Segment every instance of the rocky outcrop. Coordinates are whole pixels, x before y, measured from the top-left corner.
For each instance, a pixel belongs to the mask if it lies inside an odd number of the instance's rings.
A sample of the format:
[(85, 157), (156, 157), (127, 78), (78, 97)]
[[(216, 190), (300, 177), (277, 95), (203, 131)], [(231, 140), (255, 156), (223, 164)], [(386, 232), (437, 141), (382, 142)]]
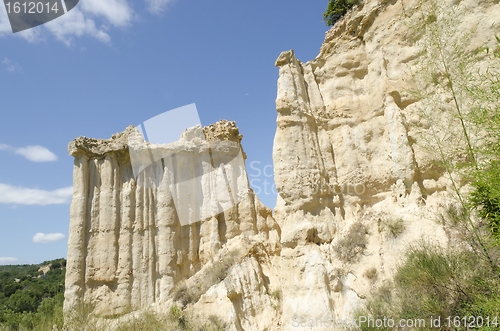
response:
[[(430, 132), (429, 125), (421, 114), (422, 101), (409, 92), (415, 87), (413, 76), (421, 59), (422, 44), (419, 40), (425, 32), (414, 30), (416, 18), (428, 19), (419, 0), (366, 0), (356, 6), (328, 32), (318, 58), (304, 64), (295, 58), (293, 51), (283, 52), (275, 63), (279, 68), (278, 93), (276, 104), (278, 115), (273, 154), (275, 180), (279, 196), (274, 215), (282, 230), (281, 264), (283, 295), (283, 329), (296, 330), (292, 323), (294, 317), (302, 319), (347, 318), (385, 281), (391, 278), (407, 246), (423, 238), (447, 245), (451, 242), (445, 228), (435, 219), (453, 196), (450, 182), (442, 169), (436, 168), (429, 153), (423, 147), (424, 136)], [(500, 4), (496, 1), (464, 1), (447, 1), (446, 6), (456, 9), (459, 24), (454, 26), (456, 34), (473, 31), (471, 50), (494, 38), (500, 22)]]
[[(184, 309), (203, 318), (214, 315), (230, 330), (296, 330), (301, 321), (351, 318), (367, 299), (392, 278), (407, 248), (421, 239), (439, 243), (444, 246), (462, 245), (437, 217), (455, 200), (449, 176), (433, 162), (433, 156), (424, 145), (432, 130), (428, 119), (421, 113), (425, 102), (410, 91), (418, 86), (413, 74), (421, 68), (425, 30), (415, 29), (416, 22), (433, 22), (421, 0), (365, 0), (356, 6), (328, 32), (318, 57), (307, 63), (300, 62), (291, 51), (283, 52), (275, 62), (278, 67), (277, 126), (273, 153), (275, 181), (278, 195), (274, 216), (248, 187), (240, 134), (233, 122), (222, 121), (206, 128), (196, 127), (186, 130), (178, 141), (167, 146), (148, 144), (132, 126), (106, 141), (81, 137), (69, 144), (69, 151), (75, 158), (65, 297), (65, 312), (70, 312), (82, 301), (94, 303), (101, 314), (112, 315), (153, 305), (167, 312), (173, 304), (184, 304)], [(498, 0), (445, 0), (445, 7), (455, 9), (458, 24), (449, 33), (473, 32), (468, 51), (473, 50), (494, 37), (500, 23), (500, 5)], [(460, 129), (455, 117), (447, 111), (453, 100), (440, 93), (443, 110), (438, 120), (453, 124), (446, 135), (455, 135)], [(204, 288), (192, 301), (178, 298), (185, 288)], [(133, 175), (137, 165), (144, 171), (143, 177)], [(231, 256), (231, 265), (227, 266), (227, 256)], [(192, 167), (200, 161), (203, 167)], [(433, 86), (424, 86), (432, 93)], [(204, 177), (208, 170), (212, 177)]]
[[(131, 127), (107, 140), (100, 140), (80, 137), (69, 144), (69, 152), (74, 158), (74, 191), (70, 214), (71, 218), (68, 248), (66, 285), (64, 309), (70, 313), (81, 301), (93, 304), (101, 315), (115, 315), (171, 299), (174, 287), (197, 273), (222, 253), (228, 242), (251, 242), (250, 247), (260, 244), (268, 255), (279, 254), (279, 228), (272, 217), (271, 210), (261, 204), (256, 195), (249, 189), (244, 163), (233, 163), (216, 162), (224, 156), (237, 154), (241, 149), (239, 132), (233, 122), (221, 121), (202, 130), (196, 127), (185, 131), (179, 141), (165, 146), (149, 144), (143, 141), (135, 128)], [(182, 196), (182, 180), (172, 183), (169, 171), (179, 176), (183, 176), (197, 166), (194, 162), (188, 168), (185, 162), (199, 157), (201, 150), (211, 151), (208, 166), (213, 173), (211, 180), (237, 183), (240, 196), (237, 204), (205, 219), (193, 219), (182, 224), (178, 216), (187, 210), (193, 211), (192, 205), (205, 206), (214, 202), (209, 182), (201, 181), (189, 196)], [(155, 185), (140, 185), (147, 179), (134, 176), (130, 150), (135, 152), (146, 145), (154, 156), (158, 151), (177, 154), (176, 158), (160, 163), (163, 174)], [(242, 259), (251, 259), (252, 253), (248, 249), (237, 256), (243, 268), (246, 262)], [(199, 140), (200, 134), (206, 136), (206, 140)], [(187, 217), (202, 215), (186, 213)], [(268, 286), (264, 281), (257, 286)], [(242, 194), (241, 187), (247, 188)]]

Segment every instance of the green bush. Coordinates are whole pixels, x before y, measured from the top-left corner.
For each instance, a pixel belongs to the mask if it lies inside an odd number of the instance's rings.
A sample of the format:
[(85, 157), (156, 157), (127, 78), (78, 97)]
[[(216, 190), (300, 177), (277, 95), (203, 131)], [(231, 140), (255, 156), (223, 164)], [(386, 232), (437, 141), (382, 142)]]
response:
[(18, 290), (18, 291), (10, 296), (6, 303), (6, 307), (17, 313), (28, 312), (33, 312), (37, 310), (39, 302), (38, 301), (38, 296), (34, 293), (27, 292)]
[[(487, 261), (478, 258), (477, 254), (470, 251), (452, 250), (448, 251), (436, 245), (426, 242), (421, 242), (408, 249), (405, 260), (398, 269), (393, 284), (389, 284), (380, 288), (375, 296), (367, 301), (366, 308), (358, 313), (359, 316), (370, 316), (375, 319), (391, 318), (396, 321), (400, 319), (425, 319), (427, 323), (431, 317), (435, 318), (440, 317), (442, 322), (449, 316), (475, 316), (490, 317), (490, 321), (500, 313), (500, 281), (497, 273), (491, 271)], [(366, 331), (374, 329), (365, 325), (361, 329)], [(491, 324), (490, 329), (483, 326), (482, 330), (492, 330), (496, 328)], [(427, 324), (423, 330), (433, 329)], [(466, 328), (455, 328), (455, 330), (466, 330)]]
[(475, 78), (466, 88), (467, 96), (474, 100), (471, 111), (468, 118), (472, 126), (481, 129), (482, 133), (476, 152), (481, 161), (469, 169), (469, 176), (473, 178), (472, 184), (473, 190), (470, 195), (469, 208), (477, 211), (479, 216), (486, 222), (494, 238), (500, 241), (500, 120), (500, 80), (500, 37), (496, 36), (496, 45), (492, 52), (487, 45), (476, 52), (490, 61), (490, 65), (485, 73), (478, 70)]
[[(24, 265), (0, 266), (0, 330), (51, 330), (55, 324), (60, 329), (63, 325), (63, 316), (62, 309), (64, 298), (64, 291), (65, 269), (60, 269), (65, 266), (65, 259), (59, 259), (52, 261), (47, 261), (41, 264), (35, 265)], [(46, 265), (54, 261), (57, 268), (50, 269), (45, 276), (38, 278), (44, 273), (38, 272), (39, 268)]]
[(493, 160), (483, 167), (481, 172), (477, 174), (475, 180), (472, 184), (473, 190), (470, 195), (470, 201), (472, 208), (476, 209), (481, 218), (487, 221), (487, 224), (492, 234), (496, 239), (500, 239), (500, 160)]
[(399, 269), (396, 276), (396, 283), (400, 290), (403, 301), (401, 313), (409, 318), (420, 318), (434, 316), (440, 316), (444, 318), (459, 310), (470, 298), (467, 293), (471, 287), (468, 282), (473, 266), (473, 257), (464, 252), (455, 253), (449, 253), (437, 246), (427, 243), (423, 243), (410, 249), (407, 254), (406, 261)]
[(346, 14), (348, 10), (356, 4), (360, 2), (360, 0), (330, 0), (328, 7), (326, 11), (323, 15), (323, 20), (328, 26), (332, 26), (342, 17)]

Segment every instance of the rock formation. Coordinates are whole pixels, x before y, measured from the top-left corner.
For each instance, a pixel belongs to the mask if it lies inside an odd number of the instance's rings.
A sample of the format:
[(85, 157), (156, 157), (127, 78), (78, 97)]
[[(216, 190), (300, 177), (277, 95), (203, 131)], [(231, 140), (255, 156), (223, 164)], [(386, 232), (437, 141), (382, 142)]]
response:
[[(96, 309), (103, 315), (114, 315), (149, 306), (154, 303), (164, 302), (171, 298), (174, 287), (199, 271), (216, 257), (229, 252), (220, 250), (236, 240), (246, 242), (261, 242), (270, 254), (279, 250), (279, 230), (271, 215), (271, 210), (262, 205), (254, 193), (248, 189), (237, 205), (213, 217), (181, 226), (178, 213), (190, 208), (189, 199), (204, 205), (204, 199), (210, 200), (210, 193), (205, 190), (194, 190), (190, 199), (175, 197), (165, 183), (168, 177), (164, 176), (160, 185), (152, 187), (137, 185), (141, 178), (134, 178), (129, 149), (129, 137), (137, 133), (133, 126), (114, 136), (108, 140), (100, 140), (80, 137), (69, 144), (69, 154), (75, 157), (74, 170), (74, 191), (70, 214), (71, 218), (68, 251), (65, 304), (65, 311), (69, 312), (83, 301), (96, 305)], [(207, 141), (199, 144), (214, 146), (214, 142), (229, 141), (241, 149), (240, 136), (234, 122), (221, 121), (203, 129)], [(214, 163), (214, 170), (218, 180), (233, 180), (248, 185), (244, 164), (223, 169), (222, 174), (218, 172), (225, 165)], [(185, 131), (185, 135), (174, 145), (175, 153), (198, 156), (200, 151), (193, 147), (194, 136)], [(218, 145), (219, 150), (210, 149), (214, 159), (222, 153), (232, 153), (231, 147)], [(240, 260), (253, 256), (241, 242), (235, 249), (241, 252)], [(182, 163), (186, 160), (179, 156), (175, 165), (182, 173)], [(174, 205), (175, 198), (186, 205)], [(162, 146), (152, 146), (155, 153)], [(166, 173), (170, 170), (166, 166), (162, 169)], [(244, 262), (255, 266), (255, 261)], [(192, 168), (184, 166), (187, 172)]]
[[(414, 29), (415, 19), (429, 20), (420, 0), (364, 0), (328, 31), (318, 58), (306, 63), (296, 60), (293, 51), (283, 52), (276, 61), (279, 71), (277, 106), (277, 126), (273, 154), (278, 200), (273, 216), (250, 189), (238, 204), (212, 217), (182, 226), (179, 218), (178, 193), (165, 185), (139, 186), (133, 174), (127, 139), (134, 130), (133, 126), (106, 141), (81, 137), (70, 143), (69, 151), (75, 158), (65, 300), (65, 311), (70, 311), (82, 300), (93, 302), (103, 314), (113, 315), (155, 304), (173, 305), (180, 283), (192, 288), (209, 277), (215, 262), (236, 251), (236, 260), (224, 280), (213, 285), (186, 309), (203, 316), (217, 315), (232, 330), (297, 330), (294, 321), (332, 317), (345, 319), (351, 317), (367, 298), (392, 277), (408, 246), (422, 239), (434, 241), (444, 246), (461, 244), (437, 218), (454, 199), (448, 175), (433, 163), (431, 155), (423, 146), (431, 126), (420, 112), (424, 102), (409, 92), (416, 87), (413, 75), (422, 61), (422, 32)], [(498, 0), (446, 0), (446, 6), (457, 9), (456, 33), (473, 32), (470, 51), (491, 40), (500, 27), (500, 5)], [(241, 150), (239, 133), (233, 122), (222, 121), (202, 130), (207, 141), (230, 141), (232, 147), (215, 151), (221, 155)], [(200, 133), (198, 128), (186, 132), (175, 147), (177, 152), (197, 154), (204, 143), (195, 142)], [(219, 179), (248, 185), (244, 163), (218, 172)], [(204, 206), (212, 186), (200, 186), (192, 192)], [(162, 167), (162, 180), (169, 181), (168, 167)], [(453, 120), (453, 116), (444, 114), (442, 120)]]
[[(281, 263), (283, 300), (282, 329), (293, 330), (292, 320), (294, 316), (306, 320), (326, 317), (349, 318), (368, 296), (386, 280), (391, 278), (408, 245), (422, 238), (446, 245), (450, 243), (449, 231), (436, 218), (453, 196), (449, 180), (442, 169), (436, 169), (431, 156), (423, 147), (424, 136), (430, 132), (429, 125), (421, 114), (422, 102), (409, 92), (415, 85), (412, 75), (421, 61), (422, 31), (414, 31), (414, 22), (420, 17), (427, 19), (419, 0), (366, 0), (356, 6), (328, 32), (318, 57), (305, 64), (296, 59), (293, 51), (282, 52), (276, 62), (280, 72), (276, 104), (278, 115), (273, 155), (275, 180), (279, 196), (274, 216), (282, 231)], [(500, 4), (496, 1), (464, 1), (446, 1), (445, 5), (455, 9), (459, 24), (453, 27), (456, 34), (472, 31), (470, 51), (493, 39), (500, 23)]]

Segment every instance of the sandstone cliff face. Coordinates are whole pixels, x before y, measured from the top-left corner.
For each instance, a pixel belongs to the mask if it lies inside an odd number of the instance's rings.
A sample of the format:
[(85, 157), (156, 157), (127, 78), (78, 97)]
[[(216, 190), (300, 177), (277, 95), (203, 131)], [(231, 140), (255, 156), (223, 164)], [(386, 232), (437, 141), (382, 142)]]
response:
[[(367, 298), (392, 277), (408, 246), (423, 238), (444, 245), (460, 245), (449, 228), (436, 220), (454, 199), (449, 177), (432, 162), (432, 155), (422, 147), (431, 127), (420, 111), (424, 103), (408, 91), (416, 87), (412, 76), (422, 61), (421, 35), (413, 30), (415, 17), (427, 15), (419, 0), (364, 0), (328, 31), (318, 58), (304, 64), (295, 58), (293, 51), (283, 52), (276, 61), (280, 73), (276, 104), (278, 115), (273, 155), (275, 180), (279, 194), (274, 214), (262, 204), (251, 190), (246, 193), (234, 207), (196, 222), (204, 212), (179, 214), (179, 200), (190, 210), (213, 205), (210, 194), (216, 188), (205, 183), (185, 191), (166, 185), (173, 177), (168, 171), (180, 164), (161, 167), (161, 180), (151, 185), (135, 180), (128, 146), (137, 144), (139, 150), (145, 146), (143, 141), (129, 140), (135, 133), (132, 127), (108, 140), (80, 138), (70, 143), (69, 150), (75, 159), (65, 299), (65, 311), (69, 312), (81, 301), (93, 302), (101, 313), (110, 315), (153, 305), (164, 311), (174, 304), (174, 293), (179, 284), (195, 287), (209, 277), (215, 262), (236, 251), (236, 259), (224, 280), (211, 286), (197, 301), (187, 305), (186, 310), (202, 317), (217, 315), (229, 330), (297, 330), (296, 321), (332, 317), (345, 319), (351, 317)], [(500, 5), (498, 0), (446, 0), (446, 7), (459, 8), (456, 32), (474, 31), (470, 49), (480, 46), (500, 31)], [(174, 149), (189, 159), (213, 142), (223, 142), (215, 152), (223, 158), (241, 151), (241, 137), (233, 122), (222, 121), (202, 130), (207, 142), (199, 142), (200, 128), (186, 131)], [(214, 162), (218, 180), (249, 186), (243, 161), (226, 168)], [(151, 150), (171, 153), (161, 146), (147, 146)], [(453, 116), (444, 114), (442, 120), (453, 120)]]
[[(251, 248), (259, 242), (266, 254), (279, 254), (279, 229), (271, 215), (271, 210), (261, 204), (253, 191), (249, 190), (244, 163), (224, 168), (224, 164), (212, 163), (215, 179), (225, 181), (235, 181), (247, 187), (246, 194), (240, 197), (239, 203), (212, 217), (196, 222), (180, 224), (179, 213), (191, 209), (191, 201), (203, 206), (212, 203), (210, 187), (193, 191), (189, 198), (172, 195), (182, 193), (180, 189), (172, 191), (166, 183), (169, 179), (168, 172), (173, 167), (164, 166), (162, 180), (154, 186), (140, 185), (141, 178), (134, 178), (128, 143), (141, 143), (128, 139), (138, 133), (132, 126), (125, 131), (115, 135), (110, 140), (100, 140), (81, 137), (70, 143), (69, 152), (74, 158), (74, 193), (70, 214), (71, 218), (68, 251), (65, 303), (65, 311), (70, 312), (81, 302), (91, 302), (102, 315), (115, 315), (171, 299), (174, 286), (194, 275), (215, 258), (228, 253), (227, 247), (233, 245), (243, 269), (246, 264), (255, 265)], [(198, 141), (199, 145), (213, 146), (217, 142), (230, 142), (241, 151), (240, 136), (233, 122), (222, 121), (203, 129), (207, 141)], [(200, 150), (193, 145), (195, 136), (186, 131), (174, 147), (176, 153), (196, 157)], [(225, 153), (230, 154), (234, 148), (225, 144), (219, 150), (211, 149), (213, 160)], [(177, 157), (178, 164), (172, 164), (182, 176), (182, 166), (188, 171), (193, 167), (183, 166), (185, 158)], [(151, 146), (154, 153), (162, 146)], [(261, 282), (259, 286), (267, 286), (268, 282)]]
[[(437, 216), (452, 199), (452, 190), (447, 176), (431, 162), (431, 157), (422, 146), (423, 138), (430, 131), (429, 124), (419, 111), (423, 104), (408, 91), (415, 87), (412, 76), (421, 60), (422, 45), (418, 31), (412, 31), (416, 17), (426, 15), (419, 0), (367, 0), (358, 5), (328, 32), (318, 58), (304, 64), (295, 58), (293, 51), (283, 52), (276, 61), (280, 73), (276, 104), (278, 115), (273, 155), (275, 180), (279, 195), (274, 216), (282, 230), (281, 264), (283, 296), (283, 329), (294, 330), (291, 318), (313, 319), (326, 317), (347, 318), (387, 279), (391, 279), (406, 247), (422, 238), (438, 242), (445, 246), (450, 244), (449, 230), (436, 221)], [(453, 27), (458, 34), (473, 31), (471, 49), (491, 40), (499, 30), (500, 8), (498, 1), (457, 1), (446, 1), (445, 7), (457, 8), (458, 25)], [(390, 233), (396, 223), (402, 233)]]

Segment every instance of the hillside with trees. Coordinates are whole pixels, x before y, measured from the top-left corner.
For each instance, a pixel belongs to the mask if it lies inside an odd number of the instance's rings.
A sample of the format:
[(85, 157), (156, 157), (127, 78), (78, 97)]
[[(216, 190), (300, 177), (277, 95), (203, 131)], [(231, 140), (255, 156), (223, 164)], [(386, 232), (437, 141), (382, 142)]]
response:
[[(17, 330), (22, 326), (31, 329), (44, 323), (48, 323), (49, 318), (51, 324), (62, 325), (62, 306), (64, 298), (64, 287), (66, 259), (57, 259), (50, 261), (46, 261), (40, 264), (32, 265), (14, 265), (0, 266), (0, 330), (5, 329)], [(54, 315), (58, 311), (59, 319)]]

